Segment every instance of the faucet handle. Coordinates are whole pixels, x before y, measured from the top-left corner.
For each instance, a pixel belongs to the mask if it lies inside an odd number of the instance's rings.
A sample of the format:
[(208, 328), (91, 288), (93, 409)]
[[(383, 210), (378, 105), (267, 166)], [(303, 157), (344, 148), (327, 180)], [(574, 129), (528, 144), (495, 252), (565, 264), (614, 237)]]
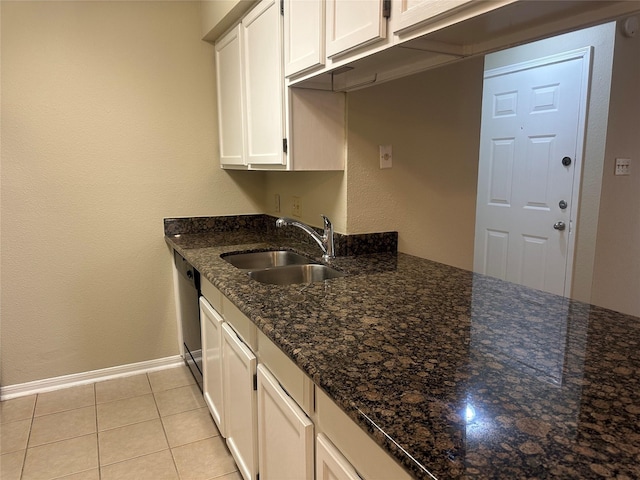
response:
[(332, 224), (328, 217), (326, 215), (322, 214), (321, 215), (322, 219), (323, 217), (324, 227), (325, 231), (332, 228)]
[(323, 258), (330, 259), (335, 257), (334, 232), (332, 223), (326, 215), (321, 214), (324, 224), (324, 230), (323, 239), (326, 251)]

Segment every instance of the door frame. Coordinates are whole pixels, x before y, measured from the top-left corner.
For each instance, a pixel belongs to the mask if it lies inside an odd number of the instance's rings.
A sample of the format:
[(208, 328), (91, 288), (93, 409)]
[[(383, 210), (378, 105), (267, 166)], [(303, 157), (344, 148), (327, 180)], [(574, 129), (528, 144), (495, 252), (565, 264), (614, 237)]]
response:
[[(579, 204), (582, 182), (582, 169), (586, 144), (587, 117), (589, 106), (589, 97), (591, 82), (591, 75), (592, 61), (594, 46), (589, 46), (508, 65), (484, 71), (483, 82), (487, 79), (557, 63), (578, 59), (582, 61), (578, 122), (576, 141), (576, 155), (574, 161), (574, 172), (570, 198), (571, 206), (569, 221), (569, 226), (564, 285), (564, 297), (571, 297), (571, 293), (575, 255), (575, 249)], [(483, 99), (485, 93), (483, 88)]]

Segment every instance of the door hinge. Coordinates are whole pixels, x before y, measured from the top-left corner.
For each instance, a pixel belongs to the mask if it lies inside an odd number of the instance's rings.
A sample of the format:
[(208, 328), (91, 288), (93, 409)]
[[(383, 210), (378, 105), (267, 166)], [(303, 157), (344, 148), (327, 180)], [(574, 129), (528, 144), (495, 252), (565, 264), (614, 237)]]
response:
[(391, 11), (391, 0), (383, 0), (383, 17), (388, 19), (389, 17), (390, 19)]
[(280, 0), (280, 12), (283, 17), (284, 15), (284, 0)]
[(288, 153), (288, 143), (286, 138), (284, 138), (283, 141), (283, 151), (284, 153)]
[(257, 383), (258, 385), (257, 378), (257, 374), (254, 374), (253, 377), (253, 390), (257, 390)]

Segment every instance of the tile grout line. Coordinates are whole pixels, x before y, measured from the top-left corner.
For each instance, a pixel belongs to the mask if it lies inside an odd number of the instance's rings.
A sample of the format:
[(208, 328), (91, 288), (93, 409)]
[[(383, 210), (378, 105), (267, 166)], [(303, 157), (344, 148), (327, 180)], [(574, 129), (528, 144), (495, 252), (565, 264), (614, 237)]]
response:
[(25, 447), (24, 453), (20, 475), (20, 479), (22, 479), (24, 475), (24, 470), (25, 470), (27, 454), (29, 447), (29, 442), (31, 437), (36, 408), (39, 395), (40, 394), (36, 394), (36, 398), (35, 398), (31, 415), (29, 427), (29, 432), (27, 436), (27, 441)]
[(173, 453), (166, 430), (159, 407), (158, 407), (155, 390), (153, 388), (151, 381), (149, 377), (149, 373), (147, 373), (147, 379), (149, 382), (154, 402), (163, 431), (169, 452), (178, 480), (180, 480), (180, 474), (177, 467)]
[(96, 383), (94, 382), (92, 385), (93, 389), (94, 405), (95, 420), (96, 434), (96, 440), (98, 471), (98, 479), (101, 480), (102, 478), (101, 456), (100, 447), (99, 428), (98, 421), (97, 406), (98, 408)]

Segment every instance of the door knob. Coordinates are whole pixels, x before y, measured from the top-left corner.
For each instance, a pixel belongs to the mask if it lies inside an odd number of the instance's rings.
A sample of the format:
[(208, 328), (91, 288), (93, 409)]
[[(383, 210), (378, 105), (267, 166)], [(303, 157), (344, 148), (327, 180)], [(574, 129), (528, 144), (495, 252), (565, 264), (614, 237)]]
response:
[(566, 226), (567, 225), (563, 222), (561, 221), (557, 221), (553, 226), (554, 229), (562, 231), (565, 230)]

